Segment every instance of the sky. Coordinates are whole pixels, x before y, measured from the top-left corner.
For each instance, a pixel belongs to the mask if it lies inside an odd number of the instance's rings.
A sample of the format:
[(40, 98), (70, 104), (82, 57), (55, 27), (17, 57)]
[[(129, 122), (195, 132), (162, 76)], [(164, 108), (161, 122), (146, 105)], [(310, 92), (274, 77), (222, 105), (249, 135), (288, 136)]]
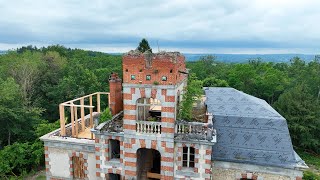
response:
[(106, 52), (126, 52), (131, 49), (135, 49), (142, 38), (147, 38), (154, 52), (161, 51), (179, 51), (185, 53), (221, 53), (244, 54), (272, 54), (291, 53), (316, 54), (320, 52), (320, 0), (187, 0), (126, 0), (44, 0), (0, 0), (0, 50), (12, 49), (31, 44), (39, 47), (58, 44), (73, 48), (78, 48)]

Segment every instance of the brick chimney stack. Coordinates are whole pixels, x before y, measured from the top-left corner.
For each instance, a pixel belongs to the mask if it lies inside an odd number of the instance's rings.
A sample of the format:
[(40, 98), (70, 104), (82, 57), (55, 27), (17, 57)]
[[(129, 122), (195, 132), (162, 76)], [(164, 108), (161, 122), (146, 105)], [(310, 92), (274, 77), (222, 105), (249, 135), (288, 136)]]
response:
[(122, 87), (122, 81), (119, 77), (117, 73), (112, 73), (109, 78), (110, 94), (110, 106), (112, 115), (114, 115), (118, 113), (123, 110), (123, 104)]

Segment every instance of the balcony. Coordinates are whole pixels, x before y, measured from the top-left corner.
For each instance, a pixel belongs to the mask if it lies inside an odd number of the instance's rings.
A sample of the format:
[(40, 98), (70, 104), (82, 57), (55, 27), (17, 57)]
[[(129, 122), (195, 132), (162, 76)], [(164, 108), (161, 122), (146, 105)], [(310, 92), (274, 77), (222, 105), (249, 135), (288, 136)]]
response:
[(213, 129), (212, 124), (206, 123), (194, 122), (190, 122), (179, 120), (177, 120), (175, 124), (175, 140), (188, 141), (192, 140), (201, 141), (205, 141), (213, 143), (217, 142), (216, 141), (216, 131), (217, 130)]
[(146, 134), (161, 134), (161, 122), (145, 121), (136, 121), (136, 131), (137, 133)]

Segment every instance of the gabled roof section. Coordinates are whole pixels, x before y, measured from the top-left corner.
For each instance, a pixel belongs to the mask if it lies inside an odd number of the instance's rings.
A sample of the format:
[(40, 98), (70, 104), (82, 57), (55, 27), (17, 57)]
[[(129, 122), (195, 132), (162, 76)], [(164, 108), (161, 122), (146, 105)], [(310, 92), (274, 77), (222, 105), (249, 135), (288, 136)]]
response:
[(212, 156), (213, 160), (217, 160), (235, 162), (274, 166), (289, 168), (296, 168), (307, 167), (294, 151), (288, 129), (286, 120), (265, 101), (232, 88), (211, 87), (209, 88), (204, 88), (206, 97), (207, 111), (213, 114), (213, 125), (217, 132), (217, 142), (213, 147), (213, 152)]

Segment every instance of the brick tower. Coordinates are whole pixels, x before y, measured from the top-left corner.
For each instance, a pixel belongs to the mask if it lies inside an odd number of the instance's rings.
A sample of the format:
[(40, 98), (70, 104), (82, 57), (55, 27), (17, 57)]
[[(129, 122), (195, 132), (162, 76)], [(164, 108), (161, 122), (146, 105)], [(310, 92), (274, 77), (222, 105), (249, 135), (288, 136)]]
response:
[(174, 136), (177, 107), (180, 100), (180, 93), (185, 85), (187, 78), (186, 73), (185, 58), (179, 53), (174, 52), (170, 53), (140, 53), (136, 51), (131, 51), (123, 56), (123, 99), (124, 115), (123, 122), (124, 142), (123, 146), (124, 162), (124, 173), (126, 179), (134, 178), (145, 179), (147, 175), (150, 177), (154, 176), (163, 179), (174, 179)]

